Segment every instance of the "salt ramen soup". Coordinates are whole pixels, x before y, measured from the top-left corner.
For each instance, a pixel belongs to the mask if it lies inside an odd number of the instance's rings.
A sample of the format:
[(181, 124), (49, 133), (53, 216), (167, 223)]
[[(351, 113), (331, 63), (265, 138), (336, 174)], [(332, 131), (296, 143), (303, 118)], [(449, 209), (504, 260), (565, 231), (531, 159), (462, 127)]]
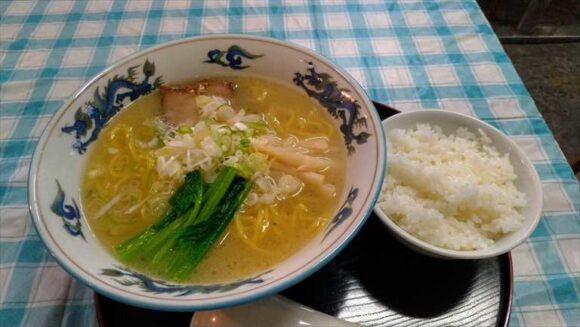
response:
[[(268, 167), (262, 175), (278, 187), (274, 197), (260, 194), (261, 180), (254, 180), (255, 194), (250, 193), (226, 229), (194, 271), (189, 282), (202, 284), (225, 282), (251, 277), (267, 270), (294, 254), (325, 228), (338, 204), (338, 199), (343, 192), (347, 156), (343, 138), (327, 111), (300, 89), (273, 81), (252, 77), (228, 76), (227, 80), (236, 86), (230, 106), (238, 110), (243, 109), (247, 115), (259, 116), (278, 139), (285, 143), (314, 145), (316, 155), (326, 157), (332, 164), (317, 172), (304, 172), (281, 165), (271, 153), (265, 153)], [(126, 108), (105, 127), (90, 150), (82, 179), (82, 205), (92, 231), (105, 247), (113, 253), (116, 245), (140, 233), (159, 220), (169, 210), (168, 200), (183, 181), (183, 175), (160, 171), (160, 157), (164, 152), (159, 123), (165, 119), (162, 96), (158, 91), (137, 100)], [(289, 174), (301, 183), (289, 192), (279, 191), (284, 181), (292, 180)], [(133, 268), (157, 277), (157, 272), (144, 269), (137, 263)]]

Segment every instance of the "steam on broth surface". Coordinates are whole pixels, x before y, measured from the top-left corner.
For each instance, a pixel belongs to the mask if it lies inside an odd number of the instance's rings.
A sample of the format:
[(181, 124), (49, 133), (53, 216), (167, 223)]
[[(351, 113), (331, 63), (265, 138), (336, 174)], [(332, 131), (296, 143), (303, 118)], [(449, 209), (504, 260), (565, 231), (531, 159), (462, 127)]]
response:
[[(324, 228), (337, 206), (337, 197), (342, 193), (345, 173), (346, 153), (342, 135), (334, 125), (329, 114), (321, 106), (298, 89), (272, 81), (251, 77), (231, 76), (226, 79), (237, 86), (230, 107), (245, 110), (247, 116), (258, 116), (266, 123), (269, 133), (252, 135), (249, 147), (266, 158), (264, 172), (252, 173), (253, 188), (243, 205), (218, 240), (195, 269), (188, 282), (194, 283), (215, 283), (245, 278), (266, 270), (292, 255)], [(160, 117), (164, 117), (161, 94), (156, 92), (139, 99), (124, 110), (104, 129), (88, 154), (88, 163), (83, 176), (82, 203), (93, 231), (99, 240), (115, 254), (114, 247), (146, 229), (157, 221), (167, 212), (169, 199), (183, 181), (183, 174), (167, 173), (170, 169), (160, 168), (165, 162), (163, 157), (172, 158), (163, 145), (179, 143), (175, 140), (160, 139)], [(283, 153), (276, 153), (284, 146), (294, 146), (298, 157), (307, 159), (322, 157), (332, 164), (309, 170), (307, 166), (292, 167), (292, 158), (285, 158)], [(148, 270), (136, 263), (135, 268), (155, 276), (161, 275), (156, 271)], [(178, 126), (175, 134), (192, 132), (187, 126)], [(216, 177), (205, 173), (204, 178), (207, 183)], [(274, 197), (268, 187), (276, 187)], [(248, 126), (259, 126), (251, 122), (246, 122)], [(228, 157), (225, 162), (236, 161)], [(211, 165), (207, 161), (199, 165)], [(316, 165), (320, 160), (311, 162)]]

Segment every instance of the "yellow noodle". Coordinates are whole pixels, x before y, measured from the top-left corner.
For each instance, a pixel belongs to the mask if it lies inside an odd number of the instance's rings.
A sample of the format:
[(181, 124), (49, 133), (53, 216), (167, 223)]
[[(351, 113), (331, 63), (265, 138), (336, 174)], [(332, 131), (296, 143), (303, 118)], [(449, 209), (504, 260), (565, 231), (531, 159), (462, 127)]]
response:
[(129, 163), (130, 162), (128, 157), (124, 154), (120, 153), (121, 154), (114, 155), (109, 162), (108, 166), (108, 170), (111, 176), (116, 177), (120, 177), (125, 175), (124, 172), (125, 169)]
[(126, 137), (127, 141), (126, 145), (128, 150), (130, 154), (136, 161), (140, 161), (144, 160), (144, 156), (140, 154), (141, 149), (136, 146), (136, 142), (135, 137), (133, 134), (128, 134)]
[(272, 224), (269, 215), (268, 211), (265, 211), (264, 214), (265, 218), (263, 222), (260, 230), (262, 235), (268, 234), (269, 233), (268, 231), (270, 228)]
[(321, 134), (326, 135), (327, 137), (331, 137), (335, 134), (336, 128), (330, 121), (326, 120), (317, 120), (315, 117), (316, 113), (313, 111), (311, 111), (308, 116), (308, 122), (312, 125), (316, 125), (321, 127)]
[(276, 227), (274, 226), (272, 226), (268, 229), (271, 230), (273, 234), (276, 234), (276, 236), (281, 238), (285, 237), (281, 231)]
[(260, 253), (265, 254), (271, 255), (274, 254), (270, 251), (260, 248), (244, 233), (243, 228), (240, 224), (240, 221), (237, 219), (235, 219), (236, 232), (240, 239), (251, 249)]
[(116, 179), (114, 183), (111, 183), (111, 189), (114, 194), (111, 197), (111, 198), (119, 192), (121, 191), (121, 190), (124, 186), (124, 182), (128, 180), (130, 177), (129, 175), (125, 174), (121, 176), (116, 176), (115, 175)]
[(270, 223), (270, 219), (268, 211), (266, 209), (262, 209), (260, 212), (261, 215), (260, 220), (258, 234), (256, 238), (258, 241), (265, 236), (269, 234), (268, 231)]
[(94, 197), (96, 198), (87, 199), (85, 200), (84, 205), (85, 210), (89, 211), (90, 212), (96, 212), (102, 208), (105, 204), (105, 203), (102, 199), (98, 198)]
[[(155, 127), (142, 123), (161, 113), (159, 94), (151, 93), (126, 108), (102, 130), (98, 141), (92, 144), (88, 154), (91, 167), (103, 173), (95, 178), (83, 177), (82, 201), (93, 231), (106, 246), (111, 247), (143, 230), (163, 216), (169, 207), (167, 201), (176, 188), (182, 183), (181, 179), (159, 179), (153, 149), (142, 148), (138, 144), (147, 142), (156, 136)], [(331, 199), (321, 199), (317, 191), (307, 186), (298, 195), (272, 205), (260, 204), (246, 208), (235, 217), (219, 242), (201, 263), (191, 283), (212, 283), (229, 281), (254, 275), (277, 264), (297, 251), (325, 226), (337, 204)], [(241, 78), (233, 77), (232, 81), (239, 85), (236, 91), (236, 102), (248, 112), (262, 114), (276, 132), (283, 138), (295, 136), (301, 139), (324, 136), (329, 139), (330, 147), (328, 154), (337, 163), (327, 175), (325, 182), (334, 184), (341, 193), (346, 159), (342, 135), (327, 112), (298, 88), (291, 88), (271, 82), (248, 77)], [(98, 219), (90, 218), (119, 194), (126, 194), (110, 210)], [(228, 266), (236, 263), (235, 269)], [(128, 214), (123, 214), (135, 206)]]
[(316, 219), (314, 219), (312, 224), (308, 227), (306, 231), (309, 233), (311, 233), (317, 230), (322, 226), (323, 226), (323, 222), (324, 220), (320, 218)]
[(264, 211), (262, 208), (260, 211), (259, 209), (257, 216), (254, 220), (254, 222), (252, 238), (253, 241), (256, 242), (259, 234), (260, 234), (260, 228), (262, 221), (264, 218)]

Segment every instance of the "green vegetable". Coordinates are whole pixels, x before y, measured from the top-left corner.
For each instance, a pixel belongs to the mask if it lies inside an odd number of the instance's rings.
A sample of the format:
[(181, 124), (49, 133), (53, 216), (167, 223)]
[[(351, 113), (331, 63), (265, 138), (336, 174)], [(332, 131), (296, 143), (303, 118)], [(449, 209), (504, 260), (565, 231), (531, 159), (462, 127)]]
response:
[(240, 140), (240, 146), (245, 149), (249, 148), (250, 144), (251, 146), (251, 142), (248, 138), (244, 138)]
[(179, 217), (185, 213), (196, 200), (201, 201), (203, 187), (201, 174), (198, 170), (187, 174), (183, 184), (172, 196), (169, 201), (171, 208), (169, 212), (160, 221), (153, 225), (143, 232), (116, 246), (116, 250), (122, 260), (127, 261), (131, 261), (131, 259), (139, 254), (145, 245), (151, 243), (154, 236)]
[(203, 206), (196, 219), (198, 222), (202, 222), (206, 220), (214, 210), (226, 192), (236, 176), (236, 171), (234, 168), (226, 166), (218, 175), (215, 181), (210, 186), (207, 193), (207, 197), (204, 199)]
[(237, 176), (237, 170), (231, 167), (225, 167), (218, 175), (213, 183), (204, 189), (201, 173), (197, 170), (186, 175), (184, 184), (176, 191), (169, 201), (171, 208), (169, 213), (157, 223), (153, 225), (143, 232), (116, 246), (115, 249), (121, 260), (170, 279), (182, 281), (187, 279), (193, 270), (225, 229), (246, 197), (252, 184), (241, 177)]
[(192, 132), (192, 128), (188, 126), (184, 125), (180, 125), (176, 130), (178, 133), (183, 134), (191, 134)]
[(245, 122), (246, 125), (252, 129), (258, 130), (259, 131), (263, 131), (268, 129), (268, 126), (266, 122), (262, 121), (257, 121), (255, 122)]
[(255, 152), (256, 153), (252, 153), (246, 158), (249, 168), (256, 172), (263, 172), (267, 170), (269, 166), (268, 159), (266, 155), (261, 153)]
[(190, 226), (183, 229), (180, 233), (172, 262), (169, 265), (169, 274), (171, 278), (180, 281), (185, 281), (224, 231), (245, 199), (251, 188), (251, 182), (247, 181), (240, 177), (237, 177), (228, 190), (226, 195), (207, 220), (198, 222)]
[[(164, 237), (159, 237), (142, 250), (153, 255), (152, 264), (155, 266), (163, 262), (166, 257), (170, 255), (176, 242), (178, 237), (177, 233), (182, 228), (192, 225), (194, 221), (197, 222), (204, 221), (214, 210), (236, 176), (236, 170), (230, 167), (226, 167), (220, 173), (213, 184), (211, 184), (207, 192), (207, 196), (203, 200), (203, 206), (200, 212), (201, 200), (201, 196), (199, 203), (194, 203), (194, 208), (180, 218), (180, 220), (170, 225), (162, 231)], [(150, 252), (156, 249), (160, 250), (154, 254)]]
[(179, 216), (186, 212), (190, 208), (192, 204), (196, 204), (197, 202), (201, 202), (203, 190), (203, 186), (201, 173), (198, 169), (197, 171), (191, 172), (186, 175), (184, 184), (175, 192), (169, 200), (170, 205), (175, 214)]
[(251, 178), (254, 173), (254, 172), (247, 164), (238, 162), (236, 163), (231, 164), (231, 168), (232, 167), (238, 170), (239, 174), (245, 178)]

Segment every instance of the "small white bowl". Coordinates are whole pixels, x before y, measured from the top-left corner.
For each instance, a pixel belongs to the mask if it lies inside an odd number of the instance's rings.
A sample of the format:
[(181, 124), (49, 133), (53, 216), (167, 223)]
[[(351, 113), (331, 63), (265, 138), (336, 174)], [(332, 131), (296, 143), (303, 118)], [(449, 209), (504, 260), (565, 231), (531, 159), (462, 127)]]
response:
[[(404, 230), (396, 224), (376, 205), (374, 211), (386, 225), (391, 233), (404, 244), (420, 253), (434, 257), (448, 259), (478, 259), (498, 256), (508, 252), (526, 240), (535, 229), (541, 216), (543, 195), (540, 182), (537, 172), (530, 161), (519, 147), (504, 134), (490, 125), (480, 120), (466, 115), (440, 110), (423, 110), (397, 114), (383, 121), (383, 126), (388, 136), (389, 131), (397, 128), (404, 129), (414, 128), (419, 123), (427, 123), (441, 127), (444, 133), (452, 133), (459, 127), (464, 127), (473, 132), (479, 129), (483, 130), (491, 140), (496, 149), (502, 154), (508, 153), (517, 178), (514, 183), (518, 190), (525, 194), (527, 204), (522, 213), (525, 218), (523, 225), (518, 231), (507, 235), (497, 241), (487, 249), (466, 251), (452, 250), (433, 245), (414, 236)], [(384, 178), (388, 178), (386, 173)]]

